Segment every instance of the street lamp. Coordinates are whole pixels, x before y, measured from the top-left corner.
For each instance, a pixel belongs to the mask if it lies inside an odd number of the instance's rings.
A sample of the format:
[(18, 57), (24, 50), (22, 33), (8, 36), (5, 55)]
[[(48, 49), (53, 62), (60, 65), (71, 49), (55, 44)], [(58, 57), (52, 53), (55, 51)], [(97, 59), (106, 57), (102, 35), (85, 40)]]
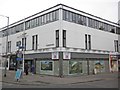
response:
[(23, 31), (23, 35), (22, 33), (24, 40), (23, 44), (24, 42), (24, 46), (22, 46), (23, 48), (23, 71), (24, 73), (24, 69), (25, 65), (24, 67), (25, 61), (25, 46), (26, 48), (25, 43), (25, 38), (27, 33), (25, 33), (25, 20), (24, 18), (24, 23), (23, 24), (24, 26)]
[(27, 35), (27, 33), (25, 33), (25, 20), (24, 18), (23, 27), (23, 31), (22, 35), (21, 35), (17, 38), (23, 38), (23, 41), (22, 46), (19, 47), (20, 50), (22, 48), (23, 51), (22, 52), (23, 56), (22, 54), (22, 69), (24, 73), (24, 69), (25, 65), (24, 67), (25, 61), (25, 47), (26, 47), (25, 43), (25, 39)]
[(7, 19), (7, 24), (6, 37), (6, 54), (5, 67), (5, 71), (4, 69), (5, 73), (4, 71), (4, 77), (6, 77), (6, 70), (7, 66), (6, 68), (7, 63), (7, 59), (8, 55), (7, 57), (8, 47), (8, 34), (9, 22), (9, 17), (4, 15), (0, 15), (0, 16), (8, 18)]
[(0, 50), (1, 48), (0, 57), (0, 63), (1, 63), (0, 67), (2, 70), (2, 43), (0, 43)]

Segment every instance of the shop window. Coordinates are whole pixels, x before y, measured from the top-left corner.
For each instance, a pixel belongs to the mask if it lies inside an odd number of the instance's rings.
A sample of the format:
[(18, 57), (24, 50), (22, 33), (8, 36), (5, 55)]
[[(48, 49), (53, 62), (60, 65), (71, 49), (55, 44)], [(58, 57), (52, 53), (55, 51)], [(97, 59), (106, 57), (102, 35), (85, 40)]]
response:
[(96, 63), (95, 64), (94, 68), (96, 69), (96, 73), (106, 72), (105, 71), (105, 64), (103, 60), (98, 60), (94, 62)]
[(69, 64), (70, 66), (69, 69), (70, 67), (69, 72), (70, 74), (74, 74), (79, 72), (79, 63), (76, 61), (70, 61)]
[(52, 71), (53, 69), (53, 62), (51, 61), (41, 61), (41, 70), (45, 70)]
[[(83, 74), (85, 72), (83, 66), (83, 62), (81, 61), (69, 61), (69, 74)], [(85, 64), (84, 63), (84, 65), (85, 65)]]

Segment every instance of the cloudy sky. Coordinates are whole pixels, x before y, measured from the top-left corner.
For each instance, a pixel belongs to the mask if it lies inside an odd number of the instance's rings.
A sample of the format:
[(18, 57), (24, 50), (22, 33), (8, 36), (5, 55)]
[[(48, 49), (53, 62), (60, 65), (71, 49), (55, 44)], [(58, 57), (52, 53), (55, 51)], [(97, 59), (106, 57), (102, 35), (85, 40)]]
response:
[[(10, 18), (10, 24), (15, 22), (24, 18), (32, 15), (48, 8), (61, 3), (72, 7), (86, 12), (100, 17), (111, 21), (116, 22), (118, 21), (118, 1), (120, 1), (120, 0), (0, 0), (0, 15), (2, 15), (9, 16)], [(7, 18), (0, 16), (0, 28), (7, 25)]]

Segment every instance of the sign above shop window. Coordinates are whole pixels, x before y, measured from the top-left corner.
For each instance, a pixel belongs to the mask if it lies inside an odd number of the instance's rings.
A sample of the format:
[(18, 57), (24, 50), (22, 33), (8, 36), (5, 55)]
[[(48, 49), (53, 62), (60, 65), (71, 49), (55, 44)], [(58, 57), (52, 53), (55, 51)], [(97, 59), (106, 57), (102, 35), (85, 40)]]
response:
[(59, 59), (59, 53), (57, 52), (53, 52), (52, 55), (52, 59)]
[(109, 58), (112, 60), (118, 60), (118, 57), (115, 55), (109, 55)]
[(63, 52), (63, 59), (71, 59), (71, 53), (69, 52)]

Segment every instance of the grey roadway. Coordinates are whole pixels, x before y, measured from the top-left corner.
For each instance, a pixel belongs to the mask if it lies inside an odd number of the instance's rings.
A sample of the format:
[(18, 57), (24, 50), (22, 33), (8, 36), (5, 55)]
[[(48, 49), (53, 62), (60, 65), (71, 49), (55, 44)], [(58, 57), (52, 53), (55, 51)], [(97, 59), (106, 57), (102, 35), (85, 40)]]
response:
[(2, 82), (2, 87), (5, 88), (118, 88), (118, 73), (108, 73), (96, 75), (80, 76), (75, 77), (71, 76), (68, 77), (68, 76), (62, 78), (58, 77), (50, 76), (37, 75), (33, 75), (29, 74), (28, 76), (24, 75), (22, 79), (21, 78), (20, 82), (16, 82), (15, 77), (14, 79), (15, 73), (14, 71), (10, 71), (8, 72), (7, 73), (7, 78), (3, 77)]

